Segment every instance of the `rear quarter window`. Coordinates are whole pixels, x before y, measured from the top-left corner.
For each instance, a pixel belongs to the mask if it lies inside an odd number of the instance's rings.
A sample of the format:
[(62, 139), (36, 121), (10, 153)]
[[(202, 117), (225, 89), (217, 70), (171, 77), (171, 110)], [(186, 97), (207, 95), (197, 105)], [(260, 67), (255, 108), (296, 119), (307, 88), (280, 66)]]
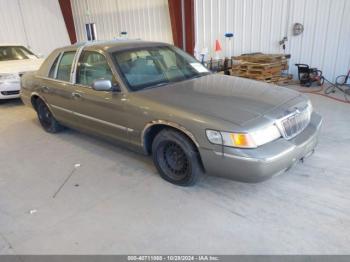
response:
[(57, 69), (57, 74), (56, 79), (69, 82), (70, 81), (70, 77), (71, 69), (75, 55), (76, 52), (74, 51), (70, 51), (64, 53), (61, 58)]
[(61, 54), (58, 54), (51, 67), (48, 75), (49, 78), (55, 78), (55, 74), (57, 65), (60, 55)]

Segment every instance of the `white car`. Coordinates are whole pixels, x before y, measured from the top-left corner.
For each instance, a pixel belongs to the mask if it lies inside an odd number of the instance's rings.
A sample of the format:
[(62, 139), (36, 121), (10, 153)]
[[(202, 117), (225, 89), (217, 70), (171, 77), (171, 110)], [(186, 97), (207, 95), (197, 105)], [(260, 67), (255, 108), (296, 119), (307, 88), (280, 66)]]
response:
[(38, 70), (43, 61), (43, 60), (36, 55), (25, 47), (21, 45), (5, 44), (0, 44), (0, 99), (7, 99), (16, 98), (20, 97), (20, 78), (22, 74), (26, 72)]

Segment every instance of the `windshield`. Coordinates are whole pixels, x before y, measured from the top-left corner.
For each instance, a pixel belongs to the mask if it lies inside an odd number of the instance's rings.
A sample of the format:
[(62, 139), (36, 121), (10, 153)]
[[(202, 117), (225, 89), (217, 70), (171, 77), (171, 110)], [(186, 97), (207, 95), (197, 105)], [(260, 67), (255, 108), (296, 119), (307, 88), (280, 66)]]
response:
[(181, 81), (209, 74), (210, 73), (205, 67), (192, 57), (178, 48), (166, 46), (162, 46), (160, 47), (152, 47), (115, 52), (112, 55), (123, 77), (132, 91), (138, 91), (150, 87), (154, 87), (169, 83)]
[(27, 59), (31, 58), (36, 57), (34, 54), (24, 47), (22, 46), (0, 46), (0, 61), (19, 60)]

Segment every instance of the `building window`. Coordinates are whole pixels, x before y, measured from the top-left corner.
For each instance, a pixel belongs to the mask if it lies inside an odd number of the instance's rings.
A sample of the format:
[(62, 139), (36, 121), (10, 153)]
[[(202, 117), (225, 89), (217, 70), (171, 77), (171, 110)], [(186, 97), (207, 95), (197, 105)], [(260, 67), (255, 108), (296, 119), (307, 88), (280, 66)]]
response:
[(95, 23), (88, 23), (86, 24), (85, 24), (87, 39), (89, 41), (93, 41), (97, 39), (96, 32), (96, 27)]

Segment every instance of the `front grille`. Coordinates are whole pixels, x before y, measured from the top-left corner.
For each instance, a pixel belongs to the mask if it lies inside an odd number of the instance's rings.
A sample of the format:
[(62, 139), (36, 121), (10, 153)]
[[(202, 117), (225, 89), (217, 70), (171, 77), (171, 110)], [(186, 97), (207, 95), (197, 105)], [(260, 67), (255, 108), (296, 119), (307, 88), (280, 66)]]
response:
[(297, 111), (291, 115), (281, 120), (279, 125), (283, 135), (286, 139), (290, 139), (296, 136), (300, 133), (306, 128), (310, 121), (311, 114), (309, 106), (302, 111)]
[(18, 91), (2, 91), (1, 94), (6, 96), (11, 95), (16, 95), (20, 93), (20, 91), (16, 90)]

